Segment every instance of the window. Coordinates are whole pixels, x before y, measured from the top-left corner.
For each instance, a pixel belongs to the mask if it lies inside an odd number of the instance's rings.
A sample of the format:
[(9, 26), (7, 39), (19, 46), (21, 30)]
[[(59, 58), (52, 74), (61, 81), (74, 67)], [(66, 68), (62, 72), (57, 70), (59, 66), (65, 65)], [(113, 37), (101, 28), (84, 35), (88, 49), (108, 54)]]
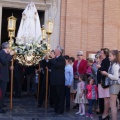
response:
[(86, 58), (90, 58), (95, 59), (96, 52), (91, 51), (87, 51)]

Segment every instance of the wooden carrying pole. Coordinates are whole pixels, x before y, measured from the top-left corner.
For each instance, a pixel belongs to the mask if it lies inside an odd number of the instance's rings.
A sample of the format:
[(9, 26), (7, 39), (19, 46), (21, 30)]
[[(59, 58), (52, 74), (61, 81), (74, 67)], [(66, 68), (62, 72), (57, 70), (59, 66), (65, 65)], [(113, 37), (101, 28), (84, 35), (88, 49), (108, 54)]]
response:
[(37, 96), (37, 100), (39, 100), (40, 87), (40, 62), (39, 64), (39, 68), (38, 81), (38, 89)]
[(45, 104), (45, 109), (47, 109), (47, 104), (48, 100), (47, 102), (48, 98), (48, 68), (46, 68), (46, 91)]
[(12, 108), (12, 99), (13, 95), (12, 97), (13, 93), (13, 69), (14, 59), (12, 59), (11, 64), (11, 68), (12, 66), (11, 71), (11, 84), (10, 97), (10, 108), (12, 111), (13, 106)]

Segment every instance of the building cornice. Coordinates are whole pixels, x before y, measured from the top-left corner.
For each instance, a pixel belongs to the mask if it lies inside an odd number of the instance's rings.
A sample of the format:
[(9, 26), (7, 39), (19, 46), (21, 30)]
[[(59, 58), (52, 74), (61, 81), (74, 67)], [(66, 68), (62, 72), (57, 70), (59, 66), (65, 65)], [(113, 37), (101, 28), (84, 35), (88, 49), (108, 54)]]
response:
[[(30, 3), (31, 0), (4, 0), (0, 1), (0, 6), (5, 7), (10, 7), (15, 8), (24, 9), (28, 3)], [(51, 0), (32, 0), (35, 4), (38, 10), (45, 10), (51, 6), (52, 2)]]

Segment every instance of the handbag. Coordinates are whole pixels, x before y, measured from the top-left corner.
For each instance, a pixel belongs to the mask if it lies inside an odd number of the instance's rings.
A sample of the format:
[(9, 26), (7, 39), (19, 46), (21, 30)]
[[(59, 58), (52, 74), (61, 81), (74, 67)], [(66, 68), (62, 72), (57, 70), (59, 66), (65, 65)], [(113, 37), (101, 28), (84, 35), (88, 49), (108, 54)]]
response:
[[(105, 77), (105, 79), (102, 79), (101, 82), (101, 86), (104, 88), (108, 88), (110, 85), (110, 81), (111, 81), (109, 77)], [(112, 66), (110, 66), (108, 70), (108, 72), (112, 74)], [(103, 76), (103, 78), (104, 78), (104, 77)]]
[[(112, 85), (120, 85), (120, 75), (118, 80), (112, 80), (108, 77), (105, 78), (105, 79), (101, 81), (101, 85), (103, 88), (107, 88)], [(110, 74), (114, 74), (112, 72), (112, 66), (110, 66), (109, 70), (108, 70)], [(119, 70), (119, 72), (120, 72), (120, 71)]]
[(111, 78), (107, 77), (101, 81), (101, 84), (102, 88), (108, 88), (110, 85), (110, 79)]
[[(118, 79), (119, 80), (111, 80), (110, 78), (110, 85), (120, 85), (120, 75)], [(111, 65), (110, 74), (114, 74), (112, 72), (112, 67)], [(119, 68), (119, 72), (120, 74), (120, 70)]]
[(117, 80), (110, 80), (110, 85), (120, 85), (120, 78)]

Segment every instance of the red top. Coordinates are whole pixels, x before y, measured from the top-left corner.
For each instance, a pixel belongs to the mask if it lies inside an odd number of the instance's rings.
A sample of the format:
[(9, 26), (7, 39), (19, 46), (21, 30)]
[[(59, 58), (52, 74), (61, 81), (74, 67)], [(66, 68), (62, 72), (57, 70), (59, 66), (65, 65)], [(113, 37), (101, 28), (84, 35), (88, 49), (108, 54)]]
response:
[(87, 97), (86, 95), (87, 99), (92, 99), (92, 87), (93, 85), (96, 93), (96, 100), (98, 97), (97, 93), (98, 89), (96, 85), (94, 85), (90, 84), (86, 86), (87, 92)]
[[(83, 59), (82, 59), (79, 65), (79, 66), (78, 70), (79, 74), (86, 74), (87, 66), (87, 61)], [(77, 59), (74, 63), (73, 67), (74, 75), (77, 71), (77, 65), (78, 61)]]

